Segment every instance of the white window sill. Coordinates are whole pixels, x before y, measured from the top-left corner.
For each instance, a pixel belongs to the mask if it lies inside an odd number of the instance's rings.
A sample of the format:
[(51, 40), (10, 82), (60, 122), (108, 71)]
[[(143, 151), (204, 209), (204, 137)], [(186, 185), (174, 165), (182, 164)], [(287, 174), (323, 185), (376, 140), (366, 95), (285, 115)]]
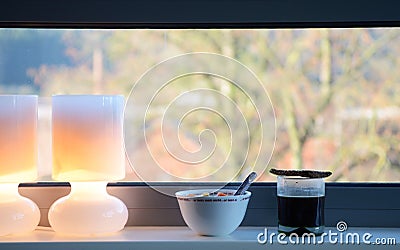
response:
[[(186, 227), (126, 227), (122, 232), (104, 236), (94, 236), (82, 237), (68, 236), (56, 234), (49, 228), (41, 227), (31, 233), (23, 235), (0, 237), (0, 249), (55, 249), (59, 250), (68, 249), (146, 249), (205, 249), (209, 250), (216, 249), (227, 249), (231, 250), (238, 249), (280, 249), (290, 247), (294, 249), (311, 249), (315, 248), (334, 249), (342, 248), (353, 249), (363, 249), (367, 247), (365, 243), (357, 244), (342, 244), (338, 243), (334, 244), (330, 243), (327, 236), (322, 245), (318, 244), (304, 244), (292, 245), (294, 244), (283, 245), (278, 243), (275, 236), (273, 243), (260, 244), (257, 240), (258, 234), (264, 232), (265, 227), (241, 227), (229, 236), (221, 237), (208, 237), (198, 236)], [(352, 228), (342, 233), (358, 233), (361, 238), (364, 233), (369, 233), (372, 235), (371, 242), (378, 238), (395, 238), (397, 245), (370, 245), (376, 249), (385, 249), (398, 248), (400, 244), (400, 229), (392, 228)], [(268, 227), (268, 234), (277, 233), (276, 228)], [(326, 232), (330, 231), (338, 233), (337, 228), (326, 228)]]

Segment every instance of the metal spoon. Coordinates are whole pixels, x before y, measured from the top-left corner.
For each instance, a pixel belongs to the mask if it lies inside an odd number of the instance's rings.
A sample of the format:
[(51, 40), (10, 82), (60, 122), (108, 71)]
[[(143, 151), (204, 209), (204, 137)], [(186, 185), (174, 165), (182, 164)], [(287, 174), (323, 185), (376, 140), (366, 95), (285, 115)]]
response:
[(243, 195), (247, 190), (250, 186), (252, 182), (256, 179), (257, 175), (255, 172), (251, 172), (241, 184), (237, 190), (234, 195)]

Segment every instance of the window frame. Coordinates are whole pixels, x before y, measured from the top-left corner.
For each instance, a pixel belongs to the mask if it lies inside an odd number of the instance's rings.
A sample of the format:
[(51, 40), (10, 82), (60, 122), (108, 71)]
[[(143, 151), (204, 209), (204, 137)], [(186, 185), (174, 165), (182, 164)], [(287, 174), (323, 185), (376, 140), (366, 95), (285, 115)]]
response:
[[(273, 0), (250, 0), (246, 1), (234, 0), (144, 0), (136, 1), (116, 0), (112, 1), (98, 0), (72, 0), (65, 2), (46, 0), (31, 1), (27, 0), (14, 0), (1, 5), (0, 12), (0, 27), (17, 28), (116, 28), (128, 29), (143, 28), (161, 29), (174, 28), (306, 28), (325, 27), (329, 28), (364, 27), (400, 27), (400, 18), (398, 14), (400, 2), (391, 0), (375, 0), (371, 1), (351, 0), (320, 1), (306, 0), (289, 0), (285, 1)], [(400, 201), (391, 197), (400, 191), (400, 183), (327, 183), (326, 217), (328, 226), (333, 226), (339, 220), (345, 220), (351, 226), (386, 227), (395, 227), (400, 225)], [(139, 222), (132, 221), (131, 225), (183, 225), (183, 220), (179, 215), (177, 201), (172, 197), (168, 197), (152, 191), (145, 183), (125, 182), (109, 184), (109, 191), (124, 200), (135, 216), (146, 210), (153, 211), (144, 215)], [(276, 224), (276, 183), (255, 183), (251, 188), (253, 196), (243, 225), (267, 226)], [(36, 201), (42, 212), (42, 219), (47, 220), (47, 216), (43, 216), (52, 201), (69, 191), (68, 183), (27, 183), (20, 186), (20, 192)], [(151, 183), (169, 188), (184, 188), (207, 185), (211, 183)], [(170, 218), (164, 214), (171, 214)], [(40, 222), (45, 225), (46, 221)]]
[[(375, 227), (394, 228), (400, 226), (400, 200), (393, 197), (396, 193), (400, 193), (400, 185), (396, 183), (326, 183), (325, 224), (333, 227), (340, 221), (344, 221), (351, 227)], [(108, 184), (108, 192), (124, 201), (130, 214), (127, 226), (181, 226), (185, 225), (180, 213), (179, 207), (176, 198), (161, 193), (153, 189), (143, 182), (116, 182)], [(277, 210), (276, 183), (268, 182), (256, 182), (249, 188), (252, 194), (242, 226), (277, 226)], [(48, 226), (47, 213), (52, 203), (59, 198), (68, 194), (70, 190), (69, 184), (64, 182), (43, 182), (39, 183), (28, 183), (20, 184), (20, 193), (36, 202), (41, 210), (41, 226)], [(175, 191), (191, 189), (197, 189), (214, 187), (221, 187), (216, 183), (174, 183), (149, 183), (153, 187), (162, 188)], [(240, 183), (229, 183), (225, 188), (237, 188)]]
[(308, 0), (288, 0), (284, 1), (274, 0), (173, 0), (169, 1), (159, 0), (139, 0), (135, 1), (117, 0), (113, 1), (99, 0), (71, 0), (67, 2), (57, 2), (49, 0), (38, 0), (34, 2), (27, 0), (16, 0), (3, 3), (0, 9), (0, 27), (75, 28), (223, 28), (297, 28), (328, 27), (381, 27), (400, 26), (400, 19), (398, 13), (400, 3), (394, 0), (372, 0), (367, 2), (360, 0), (326, 0), (322, 1)]

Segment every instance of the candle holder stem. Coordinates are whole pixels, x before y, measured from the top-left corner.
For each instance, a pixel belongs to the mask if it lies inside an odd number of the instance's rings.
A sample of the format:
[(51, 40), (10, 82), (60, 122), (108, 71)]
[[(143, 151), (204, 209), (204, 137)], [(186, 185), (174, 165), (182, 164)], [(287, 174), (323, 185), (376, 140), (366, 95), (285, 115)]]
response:
[(71, 182), (71, 190), (70, 194), (57, 200), (51, 207), (48, 216), (50, 224), (56, 233), (73, 234), (100, 234), (113, 233), (122, 230), (126, 223), (128, 218), (128, 211), (126, 205), (119, 199), (109, 194), (106, 189), (108, 182)]

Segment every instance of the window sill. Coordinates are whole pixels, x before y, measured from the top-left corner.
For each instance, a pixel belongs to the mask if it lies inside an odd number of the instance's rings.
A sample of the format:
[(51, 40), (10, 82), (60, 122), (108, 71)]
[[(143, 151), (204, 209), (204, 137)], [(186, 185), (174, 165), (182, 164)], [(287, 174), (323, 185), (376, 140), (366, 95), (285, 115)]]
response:
[[(279, 249), (292, 246), (294, 250), (300, 247), (306, 247), (307, 249), (323, 247), (325, 249), (336, 249), (340, 248), (357, 249), (362, 249), (366, 247), (366, 243), (354, 244), (342, 244), (338, 243), (334, 244), (330, 243), (327, 236), (322, 246), (315, 244), (301, 244), (297, 245), (289, 243), (287, 246), (280, 244), (275, 237), (272, 245), (268, 242), (264, 244), (258, 243), (257, 238), (258, 234), (265, 232), (265, 227), (241, 227), (229, 236), (219, 237), (208, 237), (198, 236), (186, 227), (127, 227), (119, 233), (105, 236), (95, 236), (81, 237), (57, 235), (49, 227), (40, 227), (32, 233), (16, 236), (8, 236), (0, 238), (0, 249), (57, 249), (57, 250), (70, 249), (148, 249), (219, 249), (223, 248), (232, 250), (237, 249)], [(400, 229), (390, 228), (352, 228), (342, 233), (358, 233), (361, 237), (365, 233), (369, 233), (373, 236), (370, 239), (371, 242), (378, 238), (382, 239), (395, 238), (396, 245), (374, 245), (374, 249), (388, 249), (388, 247), (398, 248), (400, 241)], [(268, 236), (273, 233), (277, 234), (276, 228), (272, 227), (268, 227)], [(336, 228), (326, 228), (326, 232), (330, 231), (338, 233)]]

